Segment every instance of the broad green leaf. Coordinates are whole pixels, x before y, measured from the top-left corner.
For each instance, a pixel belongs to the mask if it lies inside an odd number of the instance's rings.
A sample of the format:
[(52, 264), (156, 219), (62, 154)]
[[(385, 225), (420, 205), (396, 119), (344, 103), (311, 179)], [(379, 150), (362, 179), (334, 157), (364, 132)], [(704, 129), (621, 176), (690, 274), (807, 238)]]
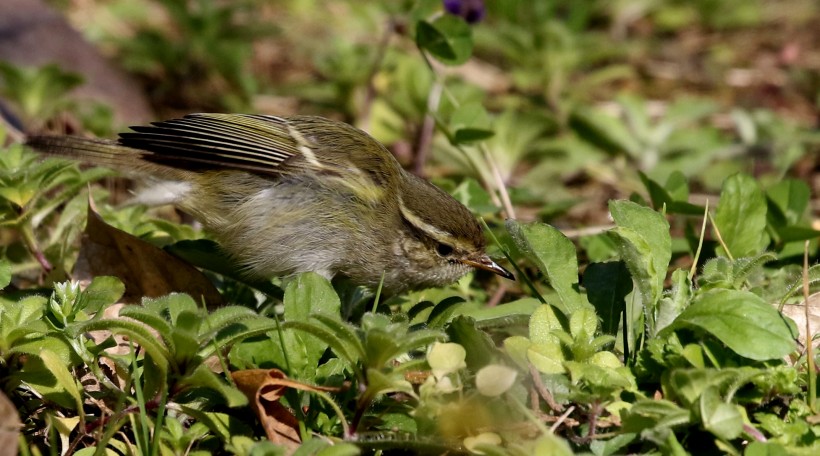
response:
[(229, 385), (212, 371), (204, 364), (200, 364), (194, 371), (183, 378), (178, 386), (205, 387), (215, 391), (223, 397), (229, 407), (239, 407), (247, 404), (249, 399), (239, 390)]
[(85, 300), (85, 311), (89, 313), (95, 313), (104, 308), (117, 302), (123, 295), (125, 291), (125, 286), (118, 278), (109, 276), (98, 276), (93, 279), (91, 283), (84, 292)]
[(6, 287), (10, 284), (11, 280), (11, 266), (9, 262), (4, 259), (0, 259), (0, 291)]
[(530, 363), (540, 372), (547, 374), (559, 374), (565, 372), (563, 362), (565, 361), (562, 349), (558, 342), (544, 342), (536, 344), (534, 343), (527, 348), (526, 355)]
[[(678, 171), (678, 174), (673, 174), (670, 179), (674, 176), (679, 176), (671, 183), (677, 193), (673, 196), (666, 187), (663, 187), (655, 181), (651, 179), (643, 173), (639, 173), (641, 179), (649, 194), (653, 207), (657, 210), (665, 209), (667, 213), (675, 213), (689, 215), (702, 215), (704, 212), (704, 208), (700, 206), (692, 204), (687, 201), (688, 195), (688, 188), (685, 178)], [(683, 179), (682, 183), (679, 179)]]
[(658, 400), (650, 399), (639, 399), (624, 413), (623, 420), (623, 431), (628, 432), (640, 432), (644, 430), (659, 427), (669, 428), (673, 426), (686, 424), (690, 422), (690, 411), (679, 406), (673, 402), (663, 399)]
[(422, 20), (417, 23), (416, 34), (416, 42), (420, 48), (427, 50), (440, 61), (448, 65), (458, 65), (467, 61), (471, 55), (473, 46), (472, 31), (468, 24), (463, 19), (450, 15), (443, 15), (430, 22)]
[(466, 360), (466, 352), (461, 345), (453, 343), (446, 343), (436, 342), (431, 347), (427, 355), (427, 361), (434, 375), (438, 378), (457, 371), (466, 367), (465, 358)]
[(561, 301), (555, 304), (564, 314), (568, 316), (578, 309), (591, 306), (579, 290), (578, 277), (578, 266), (575, 246), (570, 240), (554, 227), (541, 223), (520, 224), (514, 220), (508, 220), (505, 225), (518, 249), (544, 273), (550, 284), (557, 293)]
[(569, 321), (570, 334), (572, 335), (573, 339), (577, 341), (582, 340), (591, 340), (595, 334), (598, 323), (597, 316), (592, 308), (583, 308), (572, 314)]
[(512, 336), (505, 339), (503, 343), (503, 348), (514, 362), (521, 368), (526, 369), (528, 365), (527, 355), (527, 351), (532, 344), (532, 342), (527, 338), (523, 336)]
[(461, 315), (470, 317), (474, 319), (478, 322), (502, 321), (507, 318), (511, 320), (524, 316), (528, 320), (535, 310), (542, 305), (538, 299), (527, 297), (492, 307), (482, 307), (470, 309), (457, 309), (453, 316)]
[(763, 251), (770, 240), (766, 232), (767, 207), (764, 195), (757, 183), (753, 178), (744, 174), (735, 174), (726, 179), (721, 190), (721, 194), (715, 217), (715, 225), (733, 258), (757, 255)]
[(624, 152), (636, 159), (639, 156), (642, 146), (635, 136), (620, 119), (600, 109), (585, 107), (579, 107), (572, 112), (571, 125), (586, 141), (591, 142), (607, 152)]
[(476, 328), (475, 320), (461, 316), (454, 319), (446, 328), (446, 332), (449, 337), (450, 342), (458, 343), (466, 349), (466, 361), (467, 365), (470, 369), (477, 370), (495, 360), (499, 355), (499, 351), (489, 334)]
[(676, 269), (672, 275), (672, 288), (667, 295), (660, 300), (657, 310), (656, 323), (656, 330), (659, 331), (673, 322), (689, 303), (692, 298), (692, 284), (688, 277), (688, 272), (682, 269)]
[(771, 305), (755, 294), (746, 291), (730, 290), (719, 290), (702, 295), (683, 311), (673, 323), (667, 328), (672, 330), (684, 327), (694, 327), (707, 331), (740, 355), (755, 360), (764, 360), (781, 358), (795, 350), (795, 342), (789, 326), (782, 315)]
[(747, 447), (744, 453), (745, 456), (789, 456), (791, 453), (784, 446), (779, 443), (770, 441), (766, 442), (752, 441)]
[(707, 388), (714, 387), (719, 387), (736, 379), (739, 375), (739, 371), (730, 369), (719, 370), (717, 369), (673, 369), (664, 379), (664, 389), (670, 397), (675, 399), (684, 406), (688, 407), (696, 403)]
[(629, 201), (610, 201), (609, 208), (617, 227), (609, 232), (615, 237), (622, 258), (636, 282), (644, 300), (644, 305), (653, 307), (661, 297), (669, 263), (671, 258), (671, 237), (669, 231), (669, 224), (661, 214), (651, 209)]
[(784, 219), (785, 224), (793, 225), (801, 221), (808, 206), (811, 191), (808, 185), (804, 181), (795, 179), (786, 179), (774, 184), (766, 190), (766, 195), (770, 201), (774, 203), (777, 208)]
[(503, 440), (498, 434), (491, 432), (483, 432), (483, 433), (465, 438), (463, 442), (464, 447), (472, 453), (479, 454), (488, 454), (484, 451), (482, 451), (482, 447), (486, 446), (492, 448), (497, 447), (502, 444)]
[(699, 404), (699, 411), (704, 428), (716, 436), (727, 441), (737, 438), (741, 434), (743, 427), (743, 418), (736, 405), (724, 402), (721, 398), (715, 386), (706, 389), (700, 397)]
[(331, 316), (339, 316), (341, 303), (338, 296), (329, 281), (316, 273), (306, 273), (300, 275), (288, 284), (286, 288), (284, 303), (285, 307), (285, 318), (289, 321), (298, 319), (305, 321), (312, 314), (319, 313)]
[[(287, 323), (308, 323), (312, 314), (319, 314), (335, 319), (340, 319), (340, 299), (327, 279), (315, 273), (306, 273), (300, 275), (286, 286), (284, 298), (284, 315)], [(308, 333), (301, 331), (288, 331), (284, 333), (285, 348), (291, 368), (295, 371), (293, 373), (310, 379), (312, 371), (318, 366), (320, 358), (328, 347), (328, 341), (315, 337), (318, 333), (314, 330)]]
[(567, 441), (560, 437), (554, 434), (545, 434), (538, 439), (535, 443), (532, 454), (537, 455), (564, 456), (570, 456), (574, 454), (571, 447)]
[(82, 397), (77, 379), (72, 375), (64, 361), (61, 357), (47, 349), (40, 351), (39, 356), (45, 366), (54, 377), (61, 388), (74, 399), (75, 405), (78, 409), (82, 407)]
[(562, 329), (560, 322), (556, 316), (552, 307), (548, 305), (541, 305), (535, 310), (530, 318), (529, 327), (529, 338), (534, 344), (547, 343), (558, 343), (558, 339), (553, 332)]
[(360, 455), (362, 450), (354, 444), (348, 443), (334, 443), (333, 445), (327, 446), (323, 448), (316, 453), (316, 456), (355, 456)]
[(477, 101), (465, 103), (458, 107), (451, 118), (449, 127), (453, 135), (452, 140), (453, 144), (462, 144), (474, 142), (489, 138), (494, 134), (489, 116), (486, 110), (480, 102)]
[(592, 357), (589, 358), (589, 363), (603, 368), (616, 369), (624, 366), (623, 364), (616, 355), (609, 351), (603, 351), (595, 353)]
[(456, 199), (475, 213), (481, 214), (494, 213), (498, 210), (497, 206), (493, 203), (489, 194), (475, 179), (467, 178), (462, 181), (451, 193)]
[(688, 181), (684, 174), (677, 169), (670, 174), (664, 187), (670, 196), (676, 201), (687, 201), (689, 197), (689, 188)]
[(584, 273), (582, 283), (587, 292), (588, 299), (595, 308), (596, 313), (601, 320), (601, 328), (604, 333), (614, 335), (618, 332), (620, 319), (625, 307), (625, 298), (632, 290), (633, 282), (624, 262), (595, 263), (589, 264)]

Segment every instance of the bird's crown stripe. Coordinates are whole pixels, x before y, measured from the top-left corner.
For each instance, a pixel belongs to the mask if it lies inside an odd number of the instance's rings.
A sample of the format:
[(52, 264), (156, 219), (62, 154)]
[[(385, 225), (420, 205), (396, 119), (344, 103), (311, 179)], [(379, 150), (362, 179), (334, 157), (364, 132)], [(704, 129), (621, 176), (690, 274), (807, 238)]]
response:
[(437, 241), (452, 244), (455, 238), (449, 233), (434, 226), (424, 221), (408, 208), (404, 204), (403, 200), (399, 196), (399, 205), (403, 218), (415, 227)]

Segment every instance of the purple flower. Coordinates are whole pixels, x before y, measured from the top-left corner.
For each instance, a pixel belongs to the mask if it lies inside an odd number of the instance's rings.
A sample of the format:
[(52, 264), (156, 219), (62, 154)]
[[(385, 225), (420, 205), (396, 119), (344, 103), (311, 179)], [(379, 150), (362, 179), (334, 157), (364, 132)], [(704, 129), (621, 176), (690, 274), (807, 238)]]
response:
[(443, 6), (448, 13), (462, 17), (466, 22), (471, 24), (479, 22), (483, 17), (485, 13), (484, 2), (483, 0), (443, 0)]

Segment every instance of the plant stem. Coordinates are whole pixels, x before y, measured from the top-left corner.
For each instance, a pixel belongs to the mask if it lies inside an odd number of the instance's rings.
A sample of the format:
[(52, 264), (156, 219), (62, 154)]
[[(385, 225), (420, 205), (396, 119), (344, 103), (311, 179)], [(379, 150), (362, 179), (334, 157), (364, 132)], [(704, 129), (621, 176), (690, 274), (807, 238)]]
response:
[(45, 272), (47, 273), (53, 270), (53, 267), (47, 259), (42, 251), (39, 247), (31, 227), (25, 223), (20, 228), (20, 232), (27, 247)]
[(806, 338), (807, 375), (809, 398), (809, 407), (813, 412), (817, 412), (816, 403), (816, 386), (817, 374), (815, 368), (813, 349), (813, 339), (811, 329), (811, 319), (809, 293), (808, 261), (810, 241), (806, 240), (804, 246), (803, 279), (803, 292), (805, 304), (804, 310), (805, 314)]

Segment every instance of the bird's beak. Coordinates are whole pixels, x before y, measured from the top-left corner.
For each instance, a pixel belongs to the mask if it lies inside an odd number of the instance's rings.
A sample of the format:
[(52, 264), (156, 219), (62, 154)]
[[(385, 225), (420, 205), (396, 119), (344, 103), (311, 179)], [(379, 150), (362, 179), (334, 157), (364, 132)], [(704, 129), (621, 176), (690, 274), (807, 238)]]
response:
[(464, 264), (496, 274), (511, 280), (515, 280), (514, 275), (491, 259), (490, 257), (485, 254), (476, 257), (460, 259), (460, 262)]

